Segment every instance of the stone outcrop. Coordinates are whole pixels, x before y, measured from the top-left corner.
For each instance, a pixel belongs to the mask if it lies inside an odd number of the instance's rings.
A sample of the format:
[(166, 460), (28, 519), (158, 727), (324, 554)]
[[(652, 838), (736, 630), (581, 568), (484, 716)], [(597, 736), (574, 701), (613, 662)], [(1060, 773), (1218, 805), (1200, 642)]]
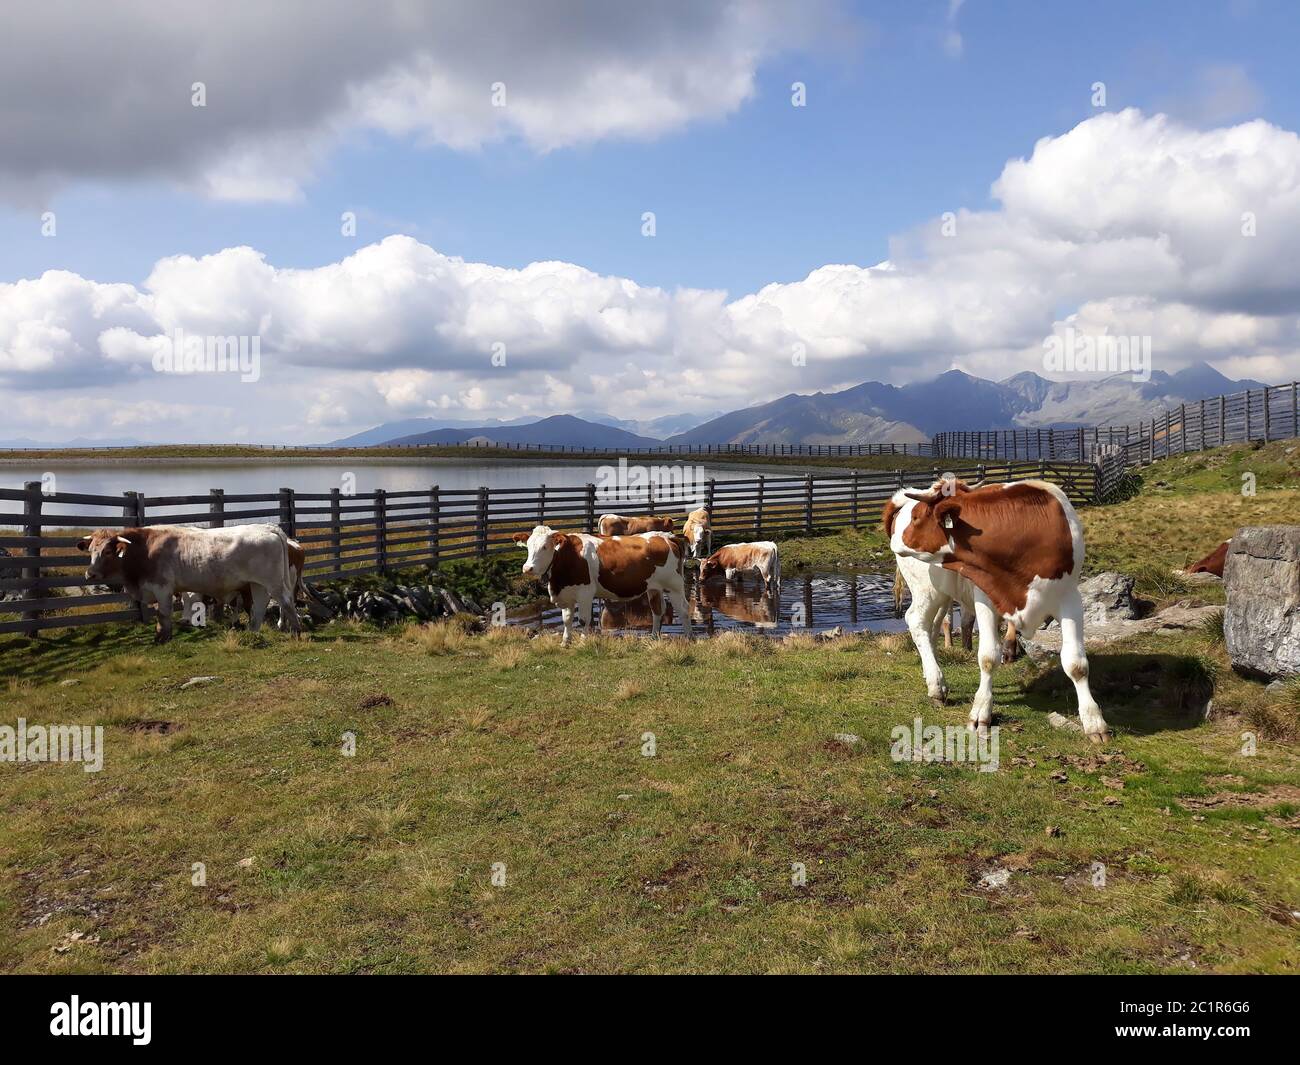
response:
[(1300, 673), (1300, 526), (1281, 525), (1241, 528), (1232, 537), (1224, 571), (1224, 584), (1227, 600), (1224, 622), (1225, 643), (1234, 667), (1243, 673), (1268, 677), (1280, 677)]

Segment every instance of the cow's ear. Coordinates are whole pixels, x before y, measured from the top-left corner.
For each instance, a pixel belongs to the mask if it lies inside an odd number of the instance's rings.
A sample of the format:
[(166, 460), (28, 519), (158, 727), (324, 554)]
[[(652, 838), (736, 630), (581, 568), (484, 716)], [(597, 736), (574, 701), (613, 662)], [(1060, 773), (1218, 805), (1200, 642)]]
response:
[(667, 531), (671, 532), (675, 530), (674, 521), (670, 516), (667, 520)]
[(567, 534), (560, 532), (555, 532), (552, 536), (552, 543), (557, 548), (563, 546), (567, 539)]
[(961, 502), (956, 498), (948, 498), (935, 505), (933, 509), (934, 516), (944, 530), (952, 530), (960, 516)]
[(882, 514), (882, 523), (884, 531), (886, 535), (892, 537), (893, 528), (893, 524), (899, 508), (892, 500), (886, 502)]
[(78, 551), (87, 552), (90, 550), (91, 538), (87, 537), (83, 537), (77, 541), (76, 547)]
[(125, 537), (119, 536), (116, 542), (116, 554), (119, 559), (124, 558), (126, 551), (131, 545), (132, 541)]
[(517, 532), (511, 536), (513, 542), (520, 545), (526, 545), (530, 534), (525, 532)]

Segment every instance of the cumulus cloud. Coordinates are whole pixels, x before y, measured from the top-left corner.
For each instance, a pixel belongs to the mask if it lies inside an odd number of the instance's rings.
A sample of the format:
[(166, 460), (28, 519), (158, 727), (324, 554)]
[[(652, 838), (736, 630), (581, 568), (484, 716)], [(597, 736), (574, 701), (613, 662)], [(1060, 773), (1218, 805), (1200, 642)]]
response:
[[(73, 4), (20, 1), (6, 5), (5, 33), (0, 36), (0, 188), (14, 198), (39, 199), (65, 181), (168, 178), (217, 198), (290, 200), (340, 138), (359, 131), (375, 131), (463, 150), (511, 136), (544, 151), (610, 137), (647, 137), (731, 113), (753, 95), (758, 66), (778, 52), (810, 45), (846, 23), (837, 0), (760, 0), (609, 5), (582, 0), (537, 4), (497, 0), (437, 0), (413, 5), (402, 0), (281, 0), (277, 2), (172, 0), (162, 18), (155, 3)], [(194, 107), (194, 84), (203, 83), (204, 107)]]
[[(1067, 324), (1077, 331), (1151, 336), (1155, 369), (1172, 371), (1201, 358), (1267, 379), (1294, 372), (1300, 347), (1300, 282), (1291, 265), (1300, 222), (1300, 137), (1262, 121), (1203, 132), (1162, 117), (1129, 111), (1096, 116), (1007, 163), (992, 188), (997, 208), (936, 220), (897, 238), (885, 263), (824, 265), (801, 280), (733, 298), (720, 291), (657, 288), (557, 261), (512, 269), (450, 257), (408, 236), (392, 236), (335, 263), (311, 269), (278, 267), (250, 247), (160, 260), (141, 286), (94, 282), (62, 271), (0, 287), (0, 379), (15, 387), (150, 381), (150, 354), (173, 333), (260, 336), (265, 366), (262, 381), (236, 407), (273, 395), (279, 425), (307, 432), (422, 414), (497, 418), (596, 407), (624, 416), (746, 405), (786, 392), (838, 387), (868, 379), (909, 380), (956, 367), (998, 378), (1026, 369), (1042, 372), (1042, 339)], [(209, 386), (191, 379), (167, 383), (189, 403)]]

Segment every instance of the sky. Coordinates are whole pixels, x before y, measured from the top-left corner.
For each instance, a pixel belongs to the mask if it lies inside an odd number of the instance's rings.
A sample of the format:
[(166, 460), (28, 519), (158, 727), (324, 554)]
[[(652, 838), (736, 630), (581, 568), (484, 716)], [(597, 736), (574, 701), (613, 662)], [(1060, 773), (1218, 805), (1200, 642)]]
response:
[[(471, 421), (598, 409), (626, 419), (725, 409), (874, 379), (902, 383), (956, 368), (994, 379), (1044, 367), (1044, 338), (1065, 333), (1150, 336), (1156, 370), (1208, 361), (1230, 376), (1281, 382), (1300, 375), (1300, 276), (1293, 267), (1300, 220), (1300, 86), (1293, 74), (1300, 6), (1267, 0), (1186, 3), (916, 2), (411, 3), (375, 0), (362, 20), (349, 2), (173, 3), (162, 21), (151, 3), (8, 3), (0, 58), (0, 438), (321, 442), (389, 420), (426, 416)], [(257, 352), (256, 370), (170, 373), (177, 349), (224, 350), (229, 337)]]

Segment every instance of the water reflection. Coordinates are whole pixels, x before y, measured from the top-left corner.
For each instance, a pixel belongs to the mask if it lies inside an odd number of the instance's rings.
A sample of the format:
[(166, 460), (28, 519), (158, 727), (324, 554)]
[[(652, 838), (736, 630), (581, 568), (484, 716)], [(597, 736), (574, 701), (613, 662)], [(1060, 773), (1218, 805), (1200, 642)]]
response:
[[(848, 571), (828, 571), (784, 576), (778, 593), (765, 594), (762, 581), (756, 577), (730, 582), (720, 579), (699, 583), (690, 572), (687, 586), (695, 631), (708, 634), (729, 629), (755, 630), (781, 634), (791, 631), (821, 632), (839, 626), (848, 631), (905, 631), (905, 622), (893, 616), (892, 577), (880, 574)], [(603, 604), (597, 599), (591, 626), (605, 632), (650, 632), (653, 617), (645, 597), (628, 602)], [(512, 614), (512, 623), (558, 629), (562, 624), (559, 611), (544, 600)], [(680, 623), (668, 605), (663, 631), (680, 634)]]

